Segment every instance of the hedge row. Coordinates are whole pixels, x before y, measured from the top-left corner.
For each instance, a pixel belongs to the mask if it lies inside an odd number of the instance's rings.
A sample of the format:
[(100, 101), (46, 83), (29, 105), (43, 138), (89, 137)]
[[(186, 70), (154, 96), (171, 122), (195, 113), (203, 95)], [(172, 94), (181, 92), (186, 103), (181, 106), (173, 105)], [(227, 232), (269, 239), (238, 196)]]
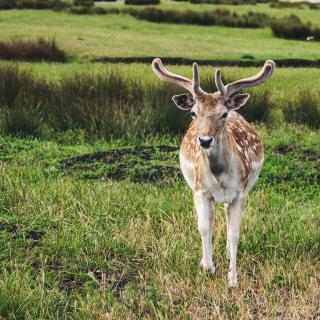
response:
[(256, 4), (259, 2), (256, 0), (190, 0), (191, 3), (196, 4), (208, 3), (213, 4), (223, 4), (234, 5), (251, 4)]
[(295, 15), (289, 15), (291, 16), (284, 17), (280, 19), (274, 20), (271, 24), (271, 28), (273, 33), (276, 37), (288, 39), (305, 40), (307, 39), (312, 40), (320, 40), (320, 28), (315, 28), (309, 23), (303, 23), (299, 17)]
[(62, 9), (68, 6), (68, 4), (67, 4), (61, 0), (0, 0), (0, 9), (15, 9), (13, 8), (20, 9), (52, 9), (57, 10)]
[(125, 4), (128, 5), (155, 5), (160, 4), (160, 0), (125, 0)]
[[(0, 0), (0, 9), (15, 9), (13, 8), (22, 9), (58, 9), (69, 8), (73, 6), (69, 3), (65, 2), (62, 0)], [(150, 4), (152, 5), (160, 3), (160, 0), (125, 0), (125, 3), (129, 5), (146, 5)], [(73, 5), (76, 6), (93, 7), (95, 0), (73, 0)], [(104, 0), (102, 1), (107, 1), (112, 2), (117, 0)], [(96, 0), (101, 2), (102, 0)]]
[(257, 13), (249, 11), (247, 14), (241, 15), (233, 13), (226, 9), (216, 9), (212, 11), (201, 11), (201, 12), (189, 10), (184, 11), (168, 10), (153, 8), (147, 8), (143, 10), (125, 10), (130, 14), (139, 19), (146, 20), (151, 22), (164, 23), (189, 24), (206, 25), (219, 25), (231, 27), (246, 28), (262, 28), (266, 26), (270, 23), (270, 17), (263, 13)]
[(311, 9), (320, 9), (320, 5), (319, 3), (301, 2), (297, 2), (279, 1), (274, 1), (270, 3), (270, 7), (275, 8), (295, 8), (302, 9), (306, 6), (310, 8)]
[(13, 40), (5, 42), (0, 42), (0, 59), (12, 60), (27, 61), (44, 61), (65, 62), (67, 61), (67, 57), (64, 51), (59, 48), (54, 40), (51, 41), (40, 38), (35, 41), (31, 40)]

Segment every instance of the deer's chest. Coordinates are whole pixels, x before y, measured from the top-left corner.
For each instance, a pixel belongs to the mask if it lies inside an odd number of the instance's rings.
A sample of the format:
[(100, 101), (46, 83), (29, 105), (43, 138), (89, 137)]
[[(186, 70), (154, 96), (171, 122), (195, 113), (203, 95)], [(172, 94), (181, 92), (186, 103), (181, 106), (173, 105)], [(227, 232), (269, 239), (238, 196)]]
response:
[(200, 192), (205, 194), (209, 197), (214, 198), (215, 202), (222, 203), (230, 203), (238, 196), (241, 191), (239, 188), (239, 181), (238, 172), (233, 169), (228, 170), (224, 166), (217, 164), (210, 168), (202, 163), (198, 163), (195, 161), (186, 159), (181, 153), (180, 155), (180, 161), (181, 167), (184, 177), (191, 189), (195, 192)]
[(232, 173), (233, 174), (227, 173), (221, 173), (220, 175), (216, 176), (216, 183), (211, 184), (208, 189), (211, 192), (215, 202), (222, 203), (230, 203), (238, 196), (240, 191), (239, 188), (238, 178)]

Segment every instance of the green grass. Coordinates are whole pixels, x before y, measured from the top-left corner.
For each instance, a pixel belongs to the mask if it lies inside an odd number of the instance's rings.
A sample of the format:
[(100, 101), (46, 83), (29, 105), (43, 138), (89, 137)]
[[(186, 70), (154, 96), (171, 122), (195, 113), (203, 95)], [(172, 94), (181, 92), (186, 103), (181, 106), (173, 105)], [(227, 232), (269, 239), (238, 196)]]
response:
[[(90, 74), (95, 76), (106, 74), (112, 72), (125, 75), (127, 79), (138, 79), (147, 84), (157, 84), (161, 83), (152, 70), (151, 65), (135, 63), (129, 64), (125, 64), (79, 63), (75, 62), (66, 64), (50, 63), (26, 63), (0, 62), (0, 67), (18, 65), (21, 70), (29, 70), (36, 78), (45, 81), (58, 82), (67, 77), (77, 74)], [(320, 90), (320, 72), (318, 68), (277, 68), (271, 80), (259, 88), (269, 89), (279, 98), (288, 99), (288, 95), (291, 97), (301, 90), (309, 88), (311, 89)], [(238, 79), (251, 76), (255, 74), (259, 71), (259, 67), (234, 67), (204, 66), (200, 65), (201, 78), (205, 82), (214, 76), (214, 72), (218, 68), (222, 69), (222, 75), (228, 79)], [(177, 66), (167, 65), (168, 70), (190, 78), (192, 77), (192, 66)], [(212, 86), (206, 90), (214, 92), (214, 85), (212, 81)], [(178, 91), (184, 90), (177, 86)]]
[[(67, 136), (64, 144), (1, 137), (0, 152), (0, 236), (1, 245), (0, 316), (6, 319), (190, 319), (247, 319), (251, 317), (273, 319), (279, 317), (286, 319), (308, 319), (315, 316), (320, 307), (319, 284), (319, 262), (320, 223), (318, 211), (319, 201), (319, 134), (304, 127), (288, 126), (271, 131), (261, 125), (258, 129), (266, 148), (266, 161), (259, 181), (251, 194), (243, 220), (239, 249), (239, 289), (228, 291), (226, 284), (228, 265), (225, 255), (225, 220), (222, 208), (218, 207), (214, 230), (214, 257), (218, 273), (213, 277), (203, 274), (199, 266), (201, 250), (190, 189), (177, 177), (165, 178), (158, 182), (134, 183), (129, 178), (121, 181), (107, 180), (107, 164), (98, 163), (105, 172), (95, 177), (83, 175), (82, 172), (95, 172), (97, 164), (91, 163), (87, 168), (67, 170), (60, 165), (61, 161), (85, 154), (137, 145), (178, 145), (181, 137), (151, 137), (141, 140), (98, 142), (93, 145), (81, 144), (67, 145)], [(118, 164), (137, 162), (131, 166), (138, 170), (140, 161), (152, 164), (177, 165), (177, 153), (173, 152), (172, 157), (157, 151), (151, 160), (146, 161), (138, 155), (119, 158)]]
[[(94, 141), (98, 138), (110, 139), (116, 137), (143, 136), (156, 133), (180, 133), (185, 130), (190, 120), (189, 114), (174, 107), (171, 96), (182, 92), (180, 88), (160, 81), (153, 73), (149, 65), (84, 64), (74, 63), (65, 65), (53, 64), (26, 64), (2, 63), (0, 67), (1, 84), (0, 89), (0, 133), (27, 137), (31, 136), (43, 139), (53, 138), (71, 129), (71, 136), (79, 135), (83, 141)], [(250, 102), (239, 111), (247, 120), (264, 122), (271, 126), (278, 126), (286, 121), (307, 124), (318, 129), (320, 124), (319, 94), (320, 80), (317, 69), (278, 69), (274, 77), (267, 84), (247, 91), (251, 94)], [(223, 68), (223, 76), (227, 82), (256, 74), (259, 68)], [(213, 81), (214, 67), (201, 68), (201, 86), (210, 93), (215, 91)], [(190, 78), (191, 66), (168, 68)]]
[[(1, 31), (0, 40), (5, 40), (13, 38), (34, 38), (45, 35), (49, 38), (55, 37), (58, 44), (71, 55), (78, 59), (91, 58), (104, 56), (113, 57), (138, 57), (147, 56), (180, 57), (200, 59), (241, 59), (246, 55), (251, 55), (255, 59), (299, 58), (312, 59), (319, 59), (320, 43), (316, 42), (306, 42), (278, 39), (273, 37), (270, 29), (246, 29), (219, 27), (206, 27), (190, 25), (158, 24), (137, 20), (131, 16), (123, 14), (117, 15), (95, 16), (86, 15), (80, 16), (49, 11), (21, 10), (10, 10), (8, 11), (0, 11), (0, 25)], [(320, 14), (315, 9), (314, 16)]]

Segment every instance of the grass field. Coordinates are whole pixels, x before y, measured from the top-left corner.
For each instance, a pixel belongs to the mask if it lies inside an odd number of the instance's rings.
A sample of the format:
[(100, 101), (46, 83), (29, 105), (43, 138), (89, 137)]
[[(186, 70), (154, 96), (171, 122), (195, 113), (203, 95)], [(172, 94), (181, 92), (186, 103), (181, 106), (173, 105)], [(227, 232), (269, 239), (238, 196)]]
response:
[[(228, 291), (226, 287), (227, 261), (225, 254), (225, 220), (222, 208), (218, 207), (214, 231), (214, 257), (218, 273), (213, 277), (203, 274), (199, 267), (200, 244), (190, 191), (175, 170), (160, 170), (159, 167), (177, 168), (177, 152), (175, 148), (179, 143), (180, 137), (155, 137), (144, 140), (114, 141), (107, 144), (102, 142), (91, 145), (69, 145), (1, 137), (0, 153), (1, 165), (0, 221), (1, 247), (0, 314), (5, 319), (229, 319), (316, 319), (320, 306), (320, 276), (319, 245), (320, 241), (319, 196), (319, 134), (304, 127), (288, 126), (272, 131), (260, 126), (258, 130), (266, 146), (266, 160), (259, 182), (252, 193), (243, 219), (239, 250), (239, 289)], [(151, 145), (156, 146), (154, 151), (146, 147)], [(138, 144), (144, 151), (134, 148)], [(119, 155), (124, 146), (126, 151)]]
[[(189, 25), (159, 24), (136, 20), (135, 18), (125, 14), (100, 16), (81, 15), (81, 16), (49, 11), (23, 10), (10, 10), (8, 11), (0, 11), (0, 27), (1, 31), (0, 40), (6, 40), (14, 38), (35, 38), (44, 35), (49, 38), (54, 37), (60, 46), (76, 59), (90, 58), (106, 56), (111, 57), (140, 57), (147, 56), (176, 57), (182, 56), (186, 58), (203, 59), (240, 59), (247, 55), (254, 59), (281, 58), (294, 58), (319, 59), (320, 43), (278, 39), (273, 37), (270, 29), (247, 29), (220, 27), (216, 26), (212, 27)], [(319, 15), (320, 11), (314, 10), (314, 16)]]

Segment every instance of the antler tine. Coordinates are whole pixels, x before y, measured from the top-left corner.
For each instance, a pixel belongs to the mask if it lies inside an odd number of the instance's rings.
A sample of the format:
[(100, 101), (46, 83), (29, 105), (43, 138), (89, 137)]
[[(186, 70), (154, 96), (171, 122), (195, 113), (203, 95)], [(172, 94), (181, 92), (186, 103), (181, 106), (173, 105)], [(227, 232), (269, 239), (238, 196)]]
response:
[(229, 97), (241, 89), (247, 87), (251, 87), (259, 85), (265, 82), (271, 77), (275, 70), (275, 62), (271, 60), (267, 60), (264, 65), (260, 72), (254, 76), (247, 78), (242, 79), (229, 84), (225, 87), (227, 92), (226, 91), (225, 97)]
[(152, 67), (157, 76), (162, 80), (177, 84), (183, 87), (187, 90), (193, 94), (194, 92), (193, 88), (192, 81), (182, 76), (172, 73), (168, 71), (164, 68), (160, 59), (158, 58), (157, 58), (152, 61)]
[(223, 83), (221, 77), (221, 70), (219, 69), (217, 69), (215, 73), (215, 83), (217, 88), (222, 95), (225, 96), (227, 95), (227, 88)]
[(200, 95), (204, 92), (203, 91), (200, 87), (200, 79), (198, 65), (195, 61), (193, 64), (193, 78), (192, 80), (193, 88), (195, 95), (199, 96)]

